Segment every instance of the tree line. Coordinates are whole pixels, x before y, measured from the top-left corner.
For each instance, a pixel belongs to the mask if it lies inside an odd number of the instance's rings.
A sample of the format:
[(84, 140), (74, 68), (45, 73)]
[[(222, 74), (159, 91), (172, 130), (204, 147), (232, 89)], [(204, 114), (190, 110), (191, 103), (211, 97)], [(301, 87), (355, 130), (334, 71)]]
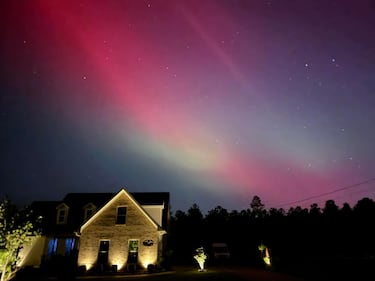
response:
[[(217, 242), (223, 242), (228, 245), (231, 255), (230, 262), (235, 264), (265, 267), (262, 251), (266, 248), (270, 254), (272, 269), (288, 271), (293, 273), (316, 272), (324, 270), (328, 267), (336, 269), (351, 268), (356, 275), (360, 272), (365, 276), (369, 274), (375, 278), (374, 273), (367, 270), (375, 268), (375, 230), (374, 226), (375, 210), (375, 200), (366, 197), (358, 201), (353, 208), (346, 202), (341, 208), (337, 206), (334, 200), (328, 200), (322, 209), (316, 204), (312, 204), (309, 208), (293, 207), (288, 210), (272, 208), (267, 210), (258, 196), (254, 196), (248, 208), (240, 211), (234, 210), (230, 211), (218, 205), (204, 216), (197, 204), (193, 204), (186, 212), (178, 210), (171, 217), (168, 233), (169, 262), (173, 264), (195, 264), (193, 258), (196, 249), (202, 247), (206, 250), (208, 258), (207, 265), (213, 264), (212, 254), (210, 250), (210, 244)], [(14, 277), (18, 269), (16, 265), (19, 250), (31, 241), (30, 238), (41, 233), (36, 229), (40, 219), (31, 218), (32, 212), (29, 208), (19, 209), (7, 200), (3, 200), (0, 205), (0, 270), (1, 280), (9, 280)], [(337, 277), (336, 270), (333, 277)]]
[(193, 204), (186, 212), (179, 210), (172, 215), (170, 228), (169, 245), (172, 251), (173, 261), (183, 263), (192, 263), (192, 254), (195, 248), (202, 246), (206, 248), (209, 255), (210, 244), (214, 242), (226, 242), (232, 254), (232, 262), (256, 266), (262, 266), (262, 261), (259, 249), (259, 245), (266, 245), (270, 251), (273, 266), (284, 269), (291, 267), (295, 270), (325, 260), (329, 261), (361, 259), (366, 260), (373, 260), (375, 256), (375, 232), (374, 228), (375, 208), (375, 202), (371, 199), (366, 197), (360, 200), (352, 207), (346, 202), (341, 208), (337, 206), (334, 200), (328, 200), (322, 209), (316, 204), (312, 204), (309, 208), (293, 207), (288, 210), (272, 208), (267, 210), (258, 196), (254, 196), (248, 208), (240, 211), (230, 211), (218, 205), (204, 216), (197, 204)]

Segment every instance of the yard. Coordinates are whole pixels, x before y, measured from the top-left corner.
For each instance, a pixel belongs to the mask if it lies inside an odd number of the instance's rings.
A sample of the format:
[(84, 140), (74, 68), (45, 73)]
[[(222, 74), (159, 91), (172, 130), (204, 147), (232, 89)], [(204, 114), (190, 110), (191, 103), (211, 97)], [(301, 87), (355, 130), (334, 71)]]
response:
[(62, 280), (67, 281), (71, 280), (94, 281), (124, 280), (129, 281), (207, 281), (298, 281), (358, 280), (365, 281), (370, 280), (374, 280), (373, 264), (365, 264), (362, 266), (357, 266), (352, 262), (345, 264), (334, 265), (334, 263), (326, 264), (326, 266), (316, 263), (310, 265), (308, 269), (302, 271), (298, 274), (305, 277), (299, 277), (281, 272), (245, 266), (233, 265), (209, 266), (206, 272), (199, 272), (196, 265), (184, 266), (175, 266), (169, 271), (158, 273), (129, 274), (101, 275), (95, 276), (91, 275), (79, 276), (71, 278), (66, 270), (63, 270), (62, 276), (48, 276), (35, 272), (26, 271), (18, 276), (15, 281), (31, 281)]
[(138, 281), (142, 280), (153, 281), (203, 281), (207, 280), (224, 281), (245, 281), (249, 280), (254, 281), (304, 281), (301, 279), (280, 273), (273, 272), (265, 270), (255, 269), (245, 267), (231, 266), (210, 268), (204, 272), (199, 272), (195, 267), (184, 267), (176, 266), (169, 272), (153, 274), (140, 275), (114, 276), (106, 277), (102, 276), (98, 277), (78, 277), (77, 280), (99, 280), (103, 281), (110, 280), (117, 280)]

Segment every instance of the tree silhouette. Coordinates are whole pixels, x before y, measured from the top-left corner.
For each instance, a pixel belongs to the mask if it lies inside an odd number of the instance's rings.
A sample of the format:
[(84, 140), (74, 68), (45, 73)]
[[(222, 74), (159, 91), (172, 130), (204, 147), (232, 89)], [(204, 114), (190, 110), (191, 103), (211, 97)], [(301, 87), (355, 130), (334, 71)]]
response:
[(259, 219), (264, 218), (267, 213), (266, 209), (265, 211), (265, 206), (262, 202), (260, 198), (260, 197), (255, 195), (252, 200), (250, 204), (252, 218)]
[[(173, 221), (174, 226), (171, 235), (179, 241), (183, 238), (184, 243), (173, 244), (179, 252), (190, 257), (193, 250), (197, 248), (197, 243), (204, 243), (209, 244), (216, 240), (216, 242), (226, 242), (230, 248), (232, 261), (236, 263), (257, 266), (265, 266), (260, 259), (258, 245), (265, 244), (270, 250), (273, 263), (273, 269), (293, 272), (300, 274), (307, 272), (331, 271), (338, 274), (335, 270), (349, 270), (366, 272), (364, 265), (369, 264), (368, 268), (374, 268), (375, 260), (371, 257), (375, 256), (375, 231), (373, 227), (373, 220), (375, 216), (375, 202), (369, 198), (363, 198), (352, 208), (346, 202), (341, 209), (337, 206), (334, 200), (327, 200), (321, 209), (316, 203), (311, 204), (309, 209), (298, 206), (290, 207), (288, 211), (274, 208), (266, 209), (259, 196), (254, 196), (247, 209), (227, 211), (223, 206), (217, 206), (203, 215), (198, 206), (194, 204), (189, 210), (187, 214), (181, 211), (176, 212)], [(202, 231), (197, 235), (196, 230), (198, 225)]]

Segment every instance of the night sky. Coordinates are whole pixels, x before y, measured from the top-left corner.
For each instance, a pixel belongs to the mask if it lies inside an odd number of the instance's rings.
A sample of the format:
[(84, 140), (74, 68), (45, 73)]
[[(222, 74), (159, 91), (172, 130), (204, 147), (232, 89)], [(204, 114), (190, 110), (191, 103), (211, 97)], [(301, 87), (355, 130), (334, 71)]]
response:
[(123, 187), (132, 192), (170, 191), (172, 211), (189, 209), (195, 202), (205, 212), (219, 205), (230, 210), (247, 209), (254, 195), (259, 196), (267, 209), (274, 207), (309, 206), (313, 203), (324, 204), (326, 200), (333, 199), (339, 207), (346, 201), (352, 206), (360, 199), (375, 196), (375, 1), (311, 0), (257, 1), (247, 0), (135, 1), (89, 0), (59, 1), (7, 0), (0, 3), (0, 148), (0, 163), (1, 197), (7, 196), (17, 204), (27, 204), (35, 200), (61, 200), (68, 192), (116, 192)]

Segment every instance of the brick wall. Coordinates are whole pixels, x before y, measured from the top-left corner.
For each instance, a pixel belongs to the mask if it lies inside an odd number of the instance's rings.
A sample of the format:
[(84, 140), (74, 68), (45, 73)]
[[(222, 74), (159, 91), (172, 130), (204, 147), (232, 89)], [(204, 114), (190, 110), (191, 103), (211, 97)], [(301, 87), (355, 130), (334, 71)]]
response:
[[(117, 265), (119, 271), (125, 269), (128, 255), (128, 243), (129, 239), (135, 239), (139, 240), (138, 258), (139, 265), (146, 268), (148, 264), (155, 264), (157, 260), (159, 236), (158, 230), (155, 226), (133, 202), (126, 193), (122, 193), (107, 204), (89, 223), (82, 231), (80, 239), (80, 245), (78, 261), (78, 266), (85, 265), (88, 270), (96, 264), (100, 240), (109, 240), (109, 249), (108, 260), (109, 266)], [(115, 224), (116, 220), (118, 206), (127, 206), (126, 224)], [(144, 246), (142, 241), (151, 239), (155, 243), (151, 246)]]

